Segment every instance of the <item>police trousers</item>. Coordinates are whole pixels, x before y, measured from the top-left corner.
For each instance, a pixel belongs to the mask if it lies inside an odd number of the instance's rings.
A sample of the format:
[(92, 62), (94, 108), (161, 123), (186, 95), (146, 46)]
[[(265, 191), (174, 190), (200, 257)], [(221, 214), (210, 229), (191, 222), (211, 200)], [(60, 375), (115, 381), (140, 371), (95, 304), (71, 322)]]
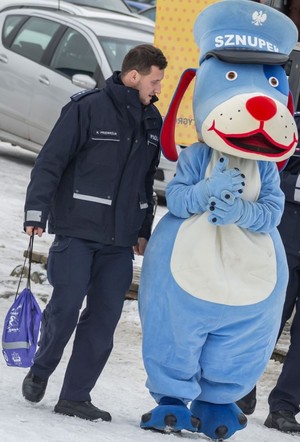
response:
[(53, 288), (52, 296), (43, 313), (39, 346), (32, 368), (33, 373), (42, 378), (48, 378), (54, 371), (61, 359), (65, 347), (76, 328), (71, 356), (67, 367), (61, 392), (60, 399), (79, 401), (91, 401), (90, 393), (102, 371), (108, 359), (113, 347), (113, 335), (121, 314), (126, 293), (130, 286), (132, 279), (132, 265), (133, 253), (131, 247), (118, 247), (80, 239), (56, 235), (55, 239), (50, 248), (47, 267), (48, 279)]
[(295, 414), (299, 413), (300, 395), (300, 309), (300, 256), (287, 254), (288, 265), (289, 269), (289, 279), (279, 335), (279, 337), (285, 325), (286, 321), (290, 319), (295, 308), (295, 314), (292, 321), (290, 333), (290, 345), (282, 367), (282, 371), (273, 390), (271, 392), (268, 400), (271, 412), (282, 410), (287, 410), (291, 411)]

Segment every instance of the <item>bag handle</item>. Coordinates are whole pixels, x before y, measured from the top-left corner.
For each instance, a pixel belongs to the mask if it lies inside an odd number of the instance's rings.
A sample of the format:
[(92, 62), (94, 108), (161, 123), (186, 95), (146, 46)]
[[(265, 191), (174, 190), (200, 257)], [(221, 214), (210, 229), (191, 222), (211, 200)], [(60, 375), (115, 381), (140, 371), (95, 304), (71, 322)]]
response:
[(31, 289), (31, 271), (32, 257), (33, 249), (34, 235), (33, 233), (30, 237), (29, 242), (28, 249), (27, 249), (23, 265), (20, 276), (15, 298), (18, 296), (21, 282), (24, 273), (26, 261), (28, 257), (28, 263), (29, 263), (28, 267), (28, 271), (26, 287), (27, 289)]

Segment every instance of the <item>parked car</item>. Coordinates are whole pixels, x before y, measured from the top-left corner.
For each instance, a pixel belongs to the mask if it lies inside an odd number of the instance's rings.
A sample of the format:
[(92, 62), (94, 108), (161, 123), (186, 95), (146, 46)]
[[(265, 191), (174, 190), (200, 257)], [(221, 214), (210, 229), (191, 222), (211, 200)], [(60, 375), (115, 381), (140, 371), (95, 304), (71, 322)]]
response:
[[(154, 35), (153, 31), (139, 29), (139, 24), (135, 22), (126, 25), (118, 19), (99, 17), (91, 19), (86, 11), (74, 12), (74, 9), (66, 11), (24, 7), (18, 9), (11, 5), (8, 10), (0, 12), (0, 139), (38, 153), (43, 145), (60, 113), (62, 106), (68, 102), (71, 95), (85, 89), (103, 86), (106, 79), (116, 70), (120, 69), (123, 58), (130, 48), (142, 43), (153, 43)], [(159, 196), (164, 196), (164, 190), (167, 182), (174, 175), (175, 165), (163, 157), (154, 186)]]
[(138, 13), (139, 11), (143, 11), (143, 10), (148, 8), (149, 6), (148, 4), (137, 1), (127, 0), (125, 0), (125, 1), (127, 5), (130, 9), (133, 13), (134, 12)]
[[(121, 0), (115, 0), (111, 3), (104, 0), (23, 0), (22, 2), (19, 0), (1, 0), (0, 11), (6, 11), (11, 9), (30, 8), (37, 8), (40, 10), (46, 10), (60, 12), (78, 16), (87, 17), (96, 20), (100, 19), (101, 21), (112, 22), (118, 21), (125, 26), (131, 25), (139, 29), (153, 33), (154, 31), (154, 25), (152, 21), (130, 11), (127, 5)], [(106, 7), (102, 7), (100, 6), (105, 3)]]
[(152, 6), (147, 8), (146, 8), (138, 12), (139, 15), (145, 18), (145, 17), (155, 22), (156, 16), (156, 6)]
[(64, 104), (69, 101), (69, 97), (80, 90), (103, 86), (105, 79), (111, 75), (113, 70), (120, 69), (123, 58), (130, 48), (144, 42), (153, 43), (154, 33), (142, 31), (130, 25), (125, 26), (116, 21), (97, 20), (73, 15), (67, 15), (60, 11), (53, 11), (25, 8), (27, 9), (15, 9), (0, 13), (0, 29), (1, 33), (0, 56), (0, 139), (20, 146), (38, 153), (48, 136)]
[[(69, 3), (75, 4), (80, 6), (89, 7), (100, 9), (104, 9), (116, 12), (127, 13), (131, 10), (130, 9), (126, 4), (126, 1), (120, 0), (67, 0), (63, 0)], [(45, 3), (48, 0), (44, 0)]]
[(136, 0), (137, 2), (149, 5), (149, 6), (156, 5), (156, 0)]
[[(63, 3), (69, 3), (81, 7), (97, 9), (105, 10), (122, 13), (131, 13), (130, 9), (127, 5), (123, 0), (108, 0), (110, 1), (104, 0), (63, 0)], [(20, 1), (12, 0), (1, 0), (1, 4), (0, 8), (3, 9), (8, 6), (14, 5), (18, 5), (23, 7), (27, 3), (35, 4), (41, 3), (46, 9), (49, 3), (51, 7), (51, 2), (48, 0), (44, 0), (41, 2), (35, 2), (34, 0), (30, 2), (26, 2), (26, 0), (20, 4)], [(60, 0), (55, 0), (57, 10), (60, 9)]]

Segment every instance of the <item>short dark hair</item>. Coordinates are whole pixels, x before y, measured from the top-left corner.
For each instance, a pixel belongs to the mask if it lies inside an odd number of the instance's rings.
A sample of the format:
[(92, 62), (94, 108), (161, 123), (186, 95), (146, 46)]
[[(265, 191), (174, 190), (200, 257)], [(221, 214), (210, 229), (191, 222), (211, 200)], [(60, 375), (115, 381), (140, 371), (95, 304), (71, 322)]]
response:
[(121, 72), (122, 76), (132, 70), (136, 70), (142, 75), (148, 75), (150, 72), (152, 66), (156, 66), (160, 69), (165, 69), (167, 66), (167, 61), (163, 53), (160, 49), (155, 47), (150, 44), (141, 44), (131, 49), (125, 56), (122, 65)]

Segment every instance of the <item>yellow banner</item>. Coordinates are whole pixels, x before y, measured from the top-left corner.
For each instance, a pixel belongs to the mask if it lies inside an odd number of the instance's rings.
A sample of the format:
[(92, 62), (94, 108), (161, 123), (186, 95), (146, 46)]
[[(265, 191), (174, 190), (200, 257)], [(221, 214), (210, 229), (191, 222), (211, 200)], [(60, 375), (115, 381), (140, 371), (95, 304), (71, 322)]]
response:
[[(202, 9), (211, 4), (216, 2), (216, 0), (156, 0), (156, 8), (155, 45), (161, 49), (165, 55), (168, 61), (168, 66), (166, 70), (161, 93), (157, 105), (163, 117), (165, 116), (183, 71), (188, 68), (198, 68), (199, 64), (199, 50), (194, 40), (193, 33), (193, 28), (195, 20)], [(187, 146), (198, 140), (197, 139), (192, 108), (192, 98), (194, 86), (193, 80), (183, 99), (178, 112), (176, 126), (176, 143)]]

